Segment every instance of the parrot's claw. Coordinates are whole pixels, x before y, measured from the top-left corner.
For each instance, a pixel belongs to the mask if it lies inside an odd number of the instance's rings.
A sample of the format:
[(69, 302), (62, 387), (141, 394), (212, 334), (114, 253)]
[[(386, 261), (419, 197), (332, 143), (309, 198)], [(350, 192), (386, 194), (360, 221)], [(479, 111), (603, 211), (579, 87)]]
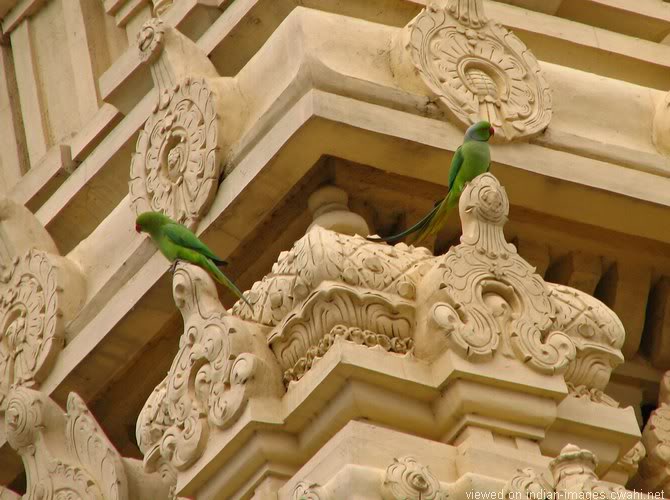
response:
[(172, 264), (169, 269), (172, 275), (173, 273), (173, 276), (176, 270), (176, 267), (178, 263), (178, 260), (175, 260)]

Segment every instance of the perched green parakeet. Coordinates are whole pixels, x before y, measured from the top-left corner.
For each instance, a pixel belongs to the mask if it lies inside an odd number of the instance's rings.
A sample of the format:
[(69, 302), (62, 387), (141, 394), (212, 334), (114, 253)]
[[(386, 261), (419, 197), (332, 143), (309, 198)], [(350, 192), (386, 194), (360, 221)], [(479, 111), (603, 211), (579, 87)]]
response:
[(138, 233), (143, 232), (148, 233), (164, 256), (171, 262), (175, 263), (179, 259), (196, 265), (207, 271), (220, 283), (225, 286), (235, 295), (242, 300), (251, 308), (251, 305), (232, 281), (225, 276), (217, 267), (228, 264), (218, 257), (192, 232), (187, 228), (163, 214), (158, 212), (144, 212), (137, 216), (135, 229)]
[(389, 243), (395, 243), (408, 236), (416, 233), (411, 243), (417, 245), (429, 237), (437, 233), (445, 226), (448, 215), (454, 207), (458, 206), (459, 199), (466, 184), (478, 176), (488, 171), (490, 166), (490, 153), (488, 141), (496, 133), (488, 121), (481, 121), (474, 124), (467, 129), (463, 143), (456, 151), (452, 160), (449, 173), (448, 186), (449, 191), (446, 197), (436, 203), (434, 208), (423, 218), (417, 223), (408, 229), (398, 234), (384, 238), (374, 237), (367, 237), (372, 241), (385, 241)]

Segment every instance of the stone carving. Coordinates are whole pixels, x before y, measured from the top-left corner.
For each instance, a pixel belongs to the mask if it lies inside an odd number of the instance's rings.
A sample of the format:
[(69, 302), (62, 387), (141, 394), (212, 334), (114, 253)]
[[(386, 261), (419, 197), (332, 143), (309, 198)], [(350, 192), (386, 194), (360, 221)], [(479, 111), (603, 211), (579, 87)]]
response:
[(670, 370), (664, 374), (661, 382), (659, 396), (658, 407), (653, 411), (642, 432), (642, 443), (646, 450), (646, 457), (640, 460), (638, 474), (633, 480), (632, 485), (636, 488), (652, 491), (670, 491)]
[(75, 264), (65, 258), (34, 249), (28, 251), (21, 257), (15, 257), (11, 265), (2, 267), (0, 277), (0, 414), (5, 410), (7, 394), (13, 386), (35, 387), (46, 377), (57, 355), (63, 347), (65, 325), (80, 308), (85, 297), (83, 277)]
[(488, 119), (496, 129), (496, 136), (509, 141), (521, 138), (528, 138), (541, 132), (549, 125), (552, 113), (551, 94), (537, 61), (529, 49), (512, 33), (486, 17), (482, 0), (449, 0), (444, 7), (432, 4), (422, 11), (403, 31), (394, 55), (396, 74), (407, 74), (412, 67), (448, 113), (466, 127), (482, 119)]
[(138, 35), (138, 48), (140, 60), (151, 65), (151, 71), (158, 95), (154, 110), (140, 132), (132, 161), (129, 187), (132, 206), (136, 214), (149, 210), (159, 211), (192, 228), (209, 208), (218, 188), (225, 146), (221, 106), (220, 84), (216, 81), (219, 77), (210, 61), (190, 40), (158, 19), (151, 19), (143, 25)]
[(446, 500), (447, 494), (441, 490), (440, 482), (432, 473), (429, 468), (419, 463), (414, 457), (408, 456), (398, 459), (394, 459), (393, 463), (387, 468), (385, 477), (382, 488), (382, 495), (385, 500)]
[(133, 206), (136, 213), (150, 210), (162, 212), (189, 227), (194, 227), (210, 206), (216, 192), (221, 171), (221, 154), (219, 140), (221, 121), (216, 111), (216, 96), (204, 78), (186, 78), (174, 87), (165, 100), (165, 105), (156, 110), (149, 118), (139, 136), (136, 151), (131, 163), (131, 173), (130, 190)]
[(122, 458), (105, 436), (81, 399), (72, 392), (68, 398), (66, 416), (48, 396), (37, 391), (19, 386), (9, 394), (5, 420), (8, 442), (22, 456), (28, 479), (26, 499), (104, 499), (117, 500), (149, 498), (167, 498), (169, 486), (163, 483), (157, 475), (138, 474), (136, 461)]
[(22, 497), (16, 493), (2, 486), (0, 486), (0, 500), (20, 500)]
[[(426, 298), (428, 322), (419, 321), (415, 337), (415, 347), (420, 357), (433, 356), (441, 337), (445, 339), (447, 346), (467, 358), (475, 361), (490, 359), (499, 348), (508, 356), (514, 356), (540, 372), (552, 374), (564, 372), (575, 357), (575, 343), (563, 332), (552, 327), (554, 311), (548, 286), (529, 264), (518, 255), (514, 246), (506, 242), (503, 231), (509, 209), (509, 203), (504, 190), (492, 174), (483, 174), (468, 185), (461, 196), (460, 209), (463, 232), (460, 245), (452, 248), (445, 256), (437, 258), (433, 267), (422, 280), (419, 292)], [(435, 329), (443, 335), (434, 336)]]
[(625, 338), (624, 326), (614, 312), (598, 300), (581, 291), (561, 285), (549, 284), (551, 301), (554, 306), (556, 318), (553, 325), (554, 329), (562, 331), (570, 337), (576, 346), (576, 358), (564, 375), (571, 394), (577, 397), (587, 397), (591, 400), (611, 406), (618, 407), (618, 403), (603, 393), (608, 383), (612, 370), (624, 361), (621, 351)]
[(138, 50), (141, 61), (148, 64), (155, 62), (163, 49), (166, 26), (164, 22), (159, 18), (153, 18), (144, 23), (138, 35)]
[(626, 489), (621, 486), (599, 480), (595, 472), (597, 464), (597, 458), (593, 453), (587, 450), (581, 449), (574, 445), (569, 444), (562, 449), (559, 456), (550, 462), (549, 467), (552, 479), (547, 480), (530, 468), (519, 471), (505, 486), (503, 491), (506, 498), (512, 499), (525, 498), (531, 499), (546, 498), (626, 498)]
[(304, 481), (300, 481), (295, 487), (293, 491), (292, 500), (328, 500), (329, 496), (321, 486), (315, 483), (311, 483)]
[(212, 429), (224, 429), (234, 423), (251, 396), (279, 397), (283, 391), (279, 369), (273, 356), (266, 345), (265, 332), (228, 314), (219, 301), (214, 283), (204, 270), (189, 264), (179, 263), (175, 272), (173, 282), (174, 299), (184, 318), (184, 332), (180, 340), (180, 349), (165, 380), (156, 388), (144, 406), (137, 423), (137, 441), (145, 457), (144, 461), (146, 470), (185, 470), (201, 456)]
[(411, 275), (417, 271), (420, 262), (430, 258), (430, 253), (425, 249), (416, 249), (401, 245), (391, 247), (369, 242), (362, 237), (339, 234), (315, 224), (290, 250), (281, 254), (271, 273), (255, 284), (246, 295), (253, 306), (252, 310), (237, 303), (233, 310), (237, 315), (273, 328), (269, 336), (269, 342), (285, 374), (285, 381), (298, 380), (316, 357), (323, 356), (336, 336), (350, 329), (342, 338), (356, 342), (359, 329), (368, 345), (389, 345), (389, 350), (404, 353), (409, 349), (416, 289), (415, 280)]

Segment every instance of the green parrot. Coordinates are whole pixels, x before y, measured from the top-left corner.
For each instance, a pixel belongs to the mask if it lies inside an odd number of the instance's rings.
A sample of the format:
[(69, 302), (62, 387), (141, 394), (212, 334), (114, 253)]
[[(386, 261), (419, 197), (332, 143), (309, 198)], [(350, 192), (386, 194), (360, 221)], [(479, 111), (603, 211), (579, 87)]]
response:
[(408, 229), (398, 234), (384, 238), (376, 237), (367, 237), (371, 241), (383, 241), (393, 244), (410, 235), (415, 234), (411, 243), (417, 245), (429, 237), (436, 234), (445, 226), (448, 215), (454, 207), (458, 206), (459, 199), (465, 186), (476, 177), (488, 171), (490, 167), (490, 153), (488, 140), (495, 135), (495, 130), (488, 121), (480, 121), (467, 128), (463, 144), (457, 148), (451, 163), (448, 182), (448, 194), (443, 200), (439, 200), (428, 214), (417, 223)]
[(235, 295), (242, 300), (250, 307), (251, 305), (232, 281), (221, 272), (217, 266), (224, 266), (228, 263), (218, 257), (192, 232), (187, 228), (164, 214), (157, 212), (144, 212), (137, 216), (135, 228), (138, 233), (147, 232), (164, 256), (175, 265), (177, 260), (182, 260), (196, 265), (207, 271), (220, 283), (225, 286)]

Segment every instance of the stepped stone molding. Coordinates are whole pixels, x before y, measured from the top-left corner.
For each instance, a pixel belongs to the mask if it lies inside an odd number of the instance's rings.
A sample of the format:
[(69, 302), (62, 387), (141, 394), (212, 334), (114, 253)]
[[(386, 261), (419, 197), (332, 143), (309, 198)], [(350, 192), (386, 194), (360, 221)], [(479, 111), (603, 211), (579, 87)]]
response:
[(552, 114), (551, 94), (537, 61), (529, 49), (514, 34), (488, 18), (484, 11), (482, 0), (447, 0), (432, 3), (406, 26), (396, 44), (394, 56), (395, 74), (405, 78), (413, 78), (412, 73), (417, 74), (434, 95), (449, 116), (466, 127), (482, 119), (489, 120), (496, 129), (496, 136), (508, 141), (529, 138), (540, 133), (549, 125)]
[(71, 261), (66, 258), (32, 248), (22, 256), (14, 258), (11, 264), (2, 266), (0, 276), (0, 415), (6, 410), (8, 395), (13, 386), (36, 387), (45, 379), (64, 344), (65, 326), (81, 307), (85, 298), (85, 283), (79, 268)]
[(222, 104), (226, 85), (231, 80), (220, 78), (211, 62), (193, 42), (157, 17), (146, 22), (138, 34), (137, 50), (141, 61), (150, 65), (153, 80), (157, 90), (157, 104), (139, 135), (131, 166), (129, 187), (132, 206), (136, 214), (149, 210), (162, 212), (192, 229), (210, 207), (218, 188), (226, 146)]
[(598, 461), (596, 456), (591, 452), (568, 443), (562, 450), (559, 456), (550, 462), (549, 467), (551, 479), (547, 479), (530, 467), (520, 471), (508, 481), (503, 490), (505, 498), (512, 499), (525, 498), (530, 499), (549, 498), (627, 498), (630, 493), (622, 486), (599, 480), (595, 472)]
[(228, 314), (219, 301), (214, 283), (202, 268), (179, 262), (173, 280), (173, 298), (184, 319), (184, 332), (180, 340), (180, 349), (165, 380), (156, 388), (146, 403), (137, 421), (137, 441), (145, 457), (144, 462), (146, 471), (160, 471), (165, 475), (190, 467), (203, 453), (209, 436), (214, 429), (225, 429), (236, 421), (250, 397), (279, 397), (283, 392), (279, 368), (266, 343), (264, 331), (257, 325), (250, 324)]
[(639, 463), (638, 475), (633, 479), (633, 483), (636, 488), (644, 489), (650, 491), (661, 491), (666, 492), (670, 491), (670, 370), (664, 374), (661, 382), (658, 405), (649, 418), (642, 432), (642, 443), (646, 451), (646, 455)]
[(22, 456), (28, 479), (27, 492), (23, 498), (34, 500), (58, 499), (62, 498), (87, 500), (91, 499), (128, 500), (150, 498), (168, 498), (169, 486), (163, 483), (158, 475), (150, 475), (139, 472), (137, 461), (121, 457), (104, 434), (81, 398), (74, 393), (69, 394), (66, 414), (44, 393), (19, 386), (10, 393), (5, 416), (7, 439), (12, 447)]

